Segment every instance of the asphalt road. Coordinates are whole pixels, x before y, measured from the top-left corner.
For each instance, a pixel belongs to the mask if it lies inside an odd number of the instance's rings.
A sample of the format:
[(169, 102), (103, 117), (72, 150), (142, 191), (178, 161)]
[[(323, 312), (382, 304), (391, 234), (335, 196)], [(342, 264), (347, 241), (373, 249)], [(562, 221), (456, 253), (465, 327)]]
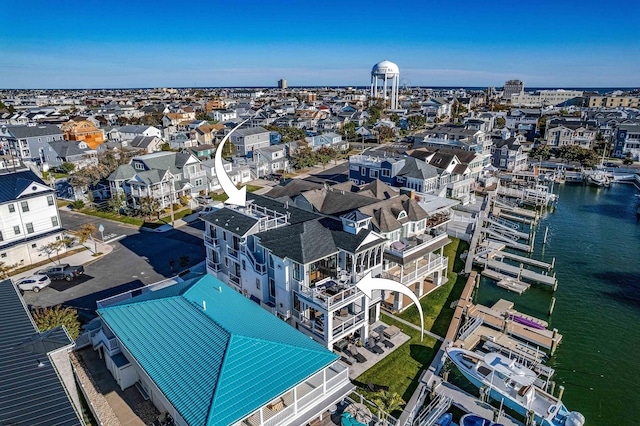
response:
[[(204, 260), (205, 252), (202, 236), (204, 225), (200, 220), (188, 225), (162, 233), (142, 231), (135, 227), (77, 213), (72, 213), (61, 209), (60, 213), (63, 227), (67, 229), (78, 229), (83, 223), (103, 224), (105, 239), (109, 233), (119, 240), (111, 243), (114, 248), (112, 253), (85, 266), (85, 277), (68, 283), (56, 282), (52, 286), (37, 293), (25, 292), (24, 298), (27, 304), (39, 306), (49, 306), (60, 304), (74, 307), (87, 316), (93, 316), (96, 308), (96, 301), (173, 276), (177, 272)], [(180, 266), (180, 257), (188, 257), (187, 266)], [(174, 263), (173, 271), (170, 263), (171, 259)]]

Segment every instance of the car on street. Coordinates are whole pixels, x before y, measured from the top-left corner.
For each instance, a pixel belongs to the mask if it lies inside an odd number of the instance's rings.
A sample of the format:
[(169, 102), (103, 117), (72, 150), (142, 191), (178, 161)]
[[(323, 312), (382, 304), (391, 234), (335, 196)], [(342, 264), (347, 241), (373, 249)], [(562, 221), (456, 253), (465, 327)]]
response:
[(606, 167), (617, 168), (621, 167), (616, 163), (612, 162), (606, 162), (603, 165)]
[(20, 279), (16, 282), (17, 287), (22, 291), (29, 291), (38, 292), (51, 284), (51, 279), (47, 275), (41, 274), (38, 274), (31, 276)]
[(50, 279), (55, 280), (62, 280), (71, 281), (75, 278), (84, 273), (84, 268), (82, 265), (78, 266), (71, 266), (68, 264), (62, 264), (51, 267), (47, 269), (38, 271), (38, 274), (42, 274), (47, 275)]
[(205, 196), (200, 196), (196, 197), (196, 201), (201, 205), (206, 205), (212, 202), (213, 201), (211, 196), (207, 195), (203, 195)]

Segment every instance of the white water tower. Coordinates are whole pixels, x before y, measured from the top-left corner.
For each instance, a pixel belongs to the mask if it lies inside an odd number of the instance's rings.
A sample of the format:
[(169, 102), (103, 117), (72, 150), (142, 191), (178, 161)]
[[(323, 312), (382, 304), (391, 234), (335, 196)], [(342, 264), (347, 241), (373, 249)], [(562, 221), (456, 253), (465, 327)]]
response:
[[(375, 99), (376, 98), (382, 97), (385, 101), (390, 100), (390, 108), (394, 110), (398, 108), (399, 70), (398, 65), (387, 60), (383, 60), (373, 66), (371, 73), (371, 97)], [(388, 83), (390, 83), (390, 87), (388, 89)]]

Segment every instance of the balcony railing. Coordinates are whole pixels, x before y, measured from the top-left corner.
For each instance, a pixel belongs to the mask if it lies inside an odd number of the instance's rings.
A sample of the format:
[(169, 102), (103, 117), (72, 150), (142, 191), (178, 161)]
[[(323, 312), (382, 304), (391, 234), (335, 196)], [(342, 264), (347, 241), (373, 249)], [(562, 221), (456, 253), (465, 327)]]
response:
[(236, 260), (238, 260), (238, 250), (234, 249), (231, 247), (227, 246), (227, 252), (229, 256), (230, 257)]
[(350, 331), (360, 326), (364, 323), (365, 319), (365, 312), (361, 312), (347, 319), (339, 324), (333, 327), (333, 335), (334, 337), (348, 331)]
[(246, 247), (246, 245), (241, 245), (241, 252), (245, 254), (249, 260), (250, 263), (254, 271), (264, 276), (267, 270), (266, 263), (262, 263), (257, 260), (254, 255), (249, 248)]
[(416, 269), (412, 269), (411, 271), (403, 271), (403, 273), (398, 273), (382, 272), (382, 277), (385, 278), (400, 282), (405, 285), (409, 285), (413, 283), (421, 280), (428, 275), (436, 271), (446, 268), (448, 264), (448, 259), (443, 256), (439, 256), (436, 258), (431, 260), (425, 265)]
[(406, 257), (419, 251), (428, 246), (446, 239), (447, 237), (446, 232), (432, 237), (426, 233), (419, 236), (406, 239), (403, 241), (399, 241), (391, 244), (385, 251), (393, 255), (400, 257)]
[(213, 261), (209, 259), (207, 259), (207, 267), (212, 270), (216, 272), (220, 271), (221, 267), (220, 263), (216, 263)]
[[(354, 285), (350, 284), (342, 284), (335, 280), (330, 278), (318, 282), (315, 287), (311, 288), (300, 282), (297, 282), (299, 291), (301, 295), (319, 304), (328, 310), (334, 309), (341, 305), (344, 305), (353, 301), (364, 294)], [(332, 281), (335, 284), (327, 287), (322, 285)], [(330, 294), (331, 289), (336, 288), (337, 294)]]
[(213, 238), (215, 237), (210, 236), (205, 233), (204, 235), (204, 239), (205, 243), (206, 244), (214, 248), (219, 247), (220, 243), (218, 238)]

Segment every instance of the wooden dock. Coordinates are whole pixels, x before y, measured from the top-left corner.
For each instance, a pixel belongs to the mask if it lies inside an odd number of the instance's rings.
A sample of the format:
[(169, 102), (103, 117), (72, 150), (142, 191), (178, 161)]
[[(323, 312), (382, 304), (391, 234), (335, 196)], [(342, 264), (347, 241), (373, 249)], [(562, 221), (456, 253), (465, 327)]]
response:
[(480, 273), (484, 276), (496, 281), (498, 286), (517, 293), (520, 294), (529, 289), (530, 285), (526, 283), (519, 281), (512, 277), (489, 269), (485, 269)]
[(501, 251), (491, 254), (495, 257), (500, 258), (500, 257), (509, 259), (517, 261), (521, 263), (526, 264), (540, 268), (548, 271), (553, 269), (555, 262), (555, 258), (552, 263), (548, 263), (527, 257)]
[(490, 269), (496, 272), (502, 272), (513, 277), (515, 277), (519, 280), (546, 285), (556, 289), (557, 283), (557, 279), (553, 276), (543, 274), (521, 267), (516, 266), (495, 260), (489, 259), (485, 260), (481, 259), (477, 259), (477, 262), (486, 267), (486, 269)]

